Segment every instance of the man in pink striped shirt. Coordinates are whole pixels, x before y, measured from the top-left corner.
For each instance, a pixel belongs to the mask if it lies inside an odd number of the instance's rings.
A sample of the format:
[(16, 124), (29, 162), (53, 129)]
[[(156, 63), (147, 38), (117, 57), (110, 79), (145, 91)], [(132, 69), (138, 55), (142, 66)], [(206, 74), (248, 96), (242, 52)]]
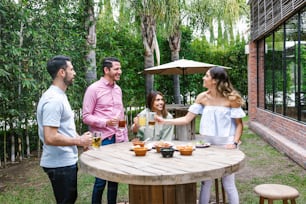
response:
[[(122, 90), (115, 82), (119, 80), (122, 73), (120, 61), (116, 58), (112, 57), (108, 57), (103, 60), (103, 75), (100, 79), (89, 86), (85, 93), (83, 103), (83, 122), (88, 125), (91, 132), (102, 132), (102, 145), (106, 145), (118, 142), (123, 142), (128, 141), (127, 128), (123, 130), (118, 129), (118, 123), (120, 118), (124, 117), (124, 109), (122, 101)], [(108, 184), (107, 196), (108, 204), (116, 204), (118, 183), (107, 181), (96, 177), (93, 190), (92, 199), (92, 204), (101, 203), (103, 192), (107, 182)]]

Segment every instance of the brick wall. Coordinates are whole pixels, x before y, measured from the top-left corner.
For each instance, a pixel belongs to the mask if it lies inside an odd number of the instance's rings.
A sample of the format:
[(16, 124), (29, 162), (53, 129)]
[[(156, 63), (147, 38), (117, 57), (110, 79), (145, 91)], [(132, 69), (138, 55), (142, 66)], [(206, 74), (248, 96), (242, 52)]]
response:
[[(249, 45), (248, 68), (248, 111), (250, 123), (248, 127), (280, 151), (284, 153), (303, 167), (306, 168), (306, 125), (272, 112), (264, 110), (264, 41), (257, 42), (259, 43), (251, 42)], [(257, 45), (259, 50), (259, 55), (257, 58)]]

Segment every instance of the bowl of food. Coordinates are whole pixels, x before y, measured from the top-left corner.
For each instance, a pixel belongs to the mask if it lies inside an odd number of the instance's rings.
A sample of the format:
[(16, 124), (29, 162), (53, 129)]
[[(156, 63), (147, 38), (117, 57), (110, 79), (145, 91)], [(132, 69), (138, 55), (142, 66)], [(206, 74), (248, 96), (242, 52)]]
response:
[(167, 147), (169, 148), (161, 148), (160, 151), (163, 157), (168, 158), (169, 158), (173, 157), (174, 151), (175, 150), (171, 147)]
[(191, 146), (182, 146), (184, 147), (180, 147), (179, 150), (181, 155), (186, 155), (187, 156), (192, 155), (193, 149), (193, 147)]
[(156, 143), (155, 146), (156, 152), (158, 152), (159, 153), (162, 147), (163, 148), (169, 148), (173, 146), (169, 143), (161, 141), (160, 141)]
[(132, 141), (133, 145), (135, 146), (144, 147), (145, 143), (144, 142), (139, 140), (134, 140), (136, 141)]
[(148, 150), (147, 148), (143, 147), (138, 147), (134, 148), (135, 155), (138, 156), (145, 156)]

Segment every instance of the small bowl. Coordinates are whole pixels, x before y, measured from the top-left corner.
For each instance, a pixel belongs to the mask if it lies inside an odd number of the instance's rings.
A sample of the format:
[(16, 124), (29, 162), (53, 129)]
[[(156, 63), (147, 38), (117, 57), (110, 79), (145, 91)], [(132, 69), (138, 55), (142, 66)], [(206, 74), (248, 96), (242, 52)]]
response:
[(134, 146), (137, 146), (144, 147), (145, 143), (142, 141), (134, 141), (132, 142)]
[(163, 157), (168, 158), (174, 157), (173, 156), (174, 152), (174, 149), (170, 147), (171, 148), (161, 148), (160, 151)]
[(161, 146), (155, 146), (156, 152), (160, 153), (161, 148), (164, 148)]
[(147, 148), (141, 147), (136, 147), (138, 148), (134, 148), (135, 155), (138, 156), (145, 156), (147, 152)]
[(173, 146), (170, 144), (166, 143), (163, 143), (155, 145), (156, 152), (160, 153), (161, 148), (170, 148)]
[(181, 155), (189, 155), (187, 156), (192, 155), (193, 149), (180, 148), (182, 149), (179, 150)]

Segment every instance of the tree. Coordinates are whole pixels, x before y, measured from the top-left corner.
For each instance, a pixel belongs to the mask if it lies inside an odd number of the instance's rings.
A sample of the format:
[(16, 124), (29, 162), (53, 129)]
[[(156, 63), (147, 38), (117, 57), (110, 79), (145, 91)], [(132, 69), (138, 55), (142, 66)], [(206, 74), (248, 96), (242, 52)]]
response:
[[(181, 11), (181, 6), (185, 5), (180, 3), (184, 3), (179, 0), (175, 1), (171, 1), (172, 5), (169, 5), (169, 8), (171, 8), (168, 13), (167, 17), (168, 21), (166, 21), (166, 24), (168, 28), (166, 33), (170, 33), (168, 36), (169, 45), (171, 52), (171, 61), (179, 60), (179, 54), (181, 47), (181, 20), (182, 16)], [(180, 89), (180, 84), (179, 75), (173, 75), (173, 83), (174, 103), (177, 104), (181, 104)]]
[(84, 8), (85, 8), (85, 14), (87, 10), (87, 17), (85, 23), (85, 30), (87, 31), (86, 44), (88, 48), (88, 53), (86, 56), (86, 61), (87, 61), (89, 65), (85, 68), (86, 74), (86, 79), (87, 83), (89, 83), (97, 79), (96, 66), (96, 55), (95, 51), (96, 45), (96, 21), (94, 7), (95, 6), (93, 0), (86, 0)]
[[(234, 27), (238, 22), (239, 18), (243, 17), (248, 18), (249, 13), (247, 8), (249, 8), (244, 0), (193, 0), (187, 8), (188, 18), (191, 26), (196, 29), (200, 32), (205, 32), (203, 31), (209, 30), (210, 36), (210, 43), (215, 43), (216, 39), (219, 46), (223, 46), (223, 42), (224, 36), (222, 29), (227, 32), (230, 37), (230, 41), (234, 44), (234, 30), (233, 32)], [(215, 22), (217, 22), (218, 28), (218, 35), (215, 39), (215, 31), (214, 33)]]
[[(159, 59), (160, 55), (159, 50), (157, 39), (156, 32), (157, 21), (163, 21), (165, 17), (165, 14), (168, 8), (169, 3), (173, 0), (130, 0), (133, 10), (134, 8), (136, 19), (140, 20), (141, 31), (142, 35), (143, 45), (145, 50), (144, 55), (144, 69), (154, 66), (154, 52), (156, 55), (157, 64), (159, 64)], [(154, 80), (153, 75), (146, 74), (145, 79), (146, 95), (153, 90), (153, 82)]]

